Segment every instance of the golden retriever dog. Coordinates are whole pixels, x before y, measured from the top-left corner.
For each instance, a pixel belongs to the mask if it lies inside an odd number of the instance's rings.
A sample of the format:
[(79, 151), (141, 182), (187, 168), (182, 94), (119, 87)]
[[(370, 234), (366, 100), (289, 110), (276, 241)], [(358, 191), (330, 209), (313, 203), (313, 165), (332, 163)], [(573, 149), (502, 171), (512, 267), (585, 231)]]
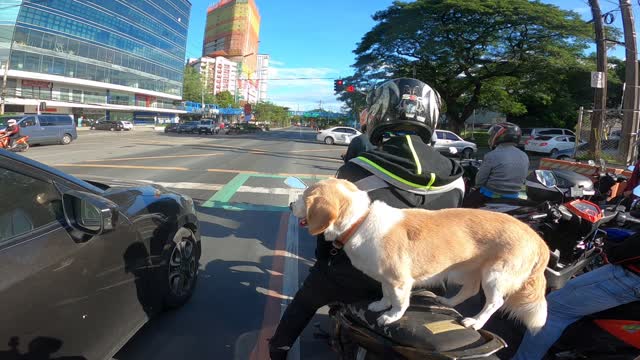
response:
[(294, 214), (313, 236), (324, 232), (326, 240), (343, 249), (355, 267), (382, 284), (383, 298), (368, 305), (369, 310), (377, 312), (389, 309), (378, 318), (379, 325), (386, 325), (400, 319), (408, 308), (412, 288), (417, 285), (426, 285), (444, 280), (461, 285), (460, 291), (451, 298), (439, 298), (440, 303), (454, 307), (478, 293), (481, 286), (486, 296), (486, 302), (482, 310), (474, 317), (462, 319), (462, 325), (476, 329), (482, 328), (491, 316), (502, 307), (514, 318), (521, 321), (534, 333), (546, 323), (547, 307), (545, 296), (546, 281), (544, 274), (549, 258), (549, 249), (539, 235), (527, 225), (508, 215), (475, 209), (448, 209), (433, 211), (418, 209), (399, 209), (391, 207), (380, 201), (371, 202), (366, 192), (360, 190), (351, 182), (338, 179), (328, 179), (312, 185), (290, 206)]

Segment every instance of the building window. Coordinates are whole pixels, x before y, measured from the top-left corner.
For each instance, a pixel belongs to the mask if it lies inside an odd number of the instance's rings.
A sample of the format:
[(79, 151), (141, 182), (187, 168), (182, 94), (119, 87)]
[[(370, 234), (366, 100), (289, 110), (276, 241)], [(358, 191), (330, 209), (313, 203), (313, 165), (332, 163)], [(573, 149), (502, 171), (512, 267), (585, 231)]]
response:
[(70, 101), (70, 95), (69, 97), (70, 90), (67, 88), (60, 88), (59, 90), (60, 96), (60, 100), (63, 101)]

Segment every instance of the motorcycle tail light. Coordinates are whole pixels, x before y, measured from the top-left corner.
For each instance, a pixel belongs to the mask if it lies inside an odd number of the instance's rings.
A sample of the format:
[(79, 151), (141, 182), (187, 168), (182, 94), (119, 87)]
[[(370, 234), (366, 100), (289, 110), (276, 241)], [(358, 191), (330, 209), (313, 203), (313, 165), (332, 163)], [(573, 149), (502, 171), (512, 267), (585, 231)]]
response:
[(592, 223), (595, 223), (600, 220), (603, 216), (603, 212), (598, 205), (588, 201), (584, 200), (575, 200), (563, 205), (570, 211), (570, 212), (579, 217), (583, 219)]

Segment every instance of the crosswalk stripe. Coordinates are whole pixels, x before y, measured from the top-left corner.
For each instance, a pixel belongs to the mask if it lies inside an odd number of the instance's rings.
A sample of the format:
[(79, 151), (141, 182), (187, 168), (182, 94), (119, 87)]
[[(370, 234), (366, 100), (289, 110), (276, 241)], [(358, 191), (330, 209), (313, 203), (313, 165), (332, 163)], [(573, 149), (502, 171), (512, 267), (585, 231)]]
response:
[[(218, 191), (223, 188), (224, 185), (220, 184), (199, 183), (191, 182), (161, 182), (146, 180), (138, 180), (136, 181), (152, 184), (156, 184), (167, 188), (195, 190), (203, 190)], [(273, 194), (276, 195), (289, 195), (296, 192), (296, 189), (282, 188), (274, 188), (245, 186), (245, 185), (239, 187), (236, 192), (247, 193)]]

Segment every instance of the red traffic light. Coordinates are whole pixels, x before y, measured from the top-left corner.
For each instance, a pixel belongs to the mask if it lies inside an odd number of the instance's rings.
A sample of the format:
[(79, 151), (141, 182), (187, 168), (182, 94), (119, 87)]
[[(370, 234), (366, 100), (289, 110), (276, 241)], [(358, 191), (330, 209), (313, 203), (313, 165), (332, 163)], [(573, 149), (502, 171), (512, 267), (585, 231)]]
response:
[(343, 85), (343, 80), (338, 80), (336, 81), (338, 86), (339, 84), (340, 86)]
[(345, 90), (347, 91), (345, 92), (355, 92), (355, 88), (354, 85), (351, 85), (347, 86)]

